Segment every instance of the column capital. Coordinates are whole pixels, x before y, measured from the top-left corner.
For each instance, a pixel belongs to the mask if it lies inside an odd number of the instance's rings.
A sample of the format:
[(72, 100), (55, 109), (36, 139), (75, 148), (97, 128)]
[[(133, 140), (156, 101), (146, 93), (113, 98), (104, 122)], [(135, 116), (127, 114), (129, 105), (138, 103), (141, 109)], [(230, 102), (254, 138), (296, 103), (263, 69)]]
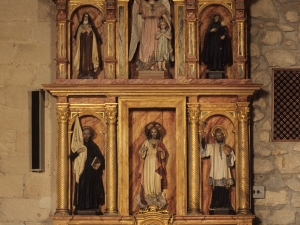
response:
[(187, 108), (188, 120), (189, 123), (195, 123), (199, 121), (199, 116), (200, 112), (199, 107), (192, 107), (194, 108), (190, 107), (192, 108)]
[(70, 114), (69, 107), (68, 109), (69, 104), (67, 103), (60, 103), (58, 104), (57, 105), (57, 119), (59, 123), (66, 123), (68, 120)]
[(117, 105), (116, 103), (112, 103), (110, 104), (106, 104), (106, 110), (107, 122), (110, 124), (115, 124), (117, 120)]
[(237, 109), (238, 120), (240, 121), (243, 120), (248, 120), (249, 116), (249, 108), (247, 107), (241, 107)]

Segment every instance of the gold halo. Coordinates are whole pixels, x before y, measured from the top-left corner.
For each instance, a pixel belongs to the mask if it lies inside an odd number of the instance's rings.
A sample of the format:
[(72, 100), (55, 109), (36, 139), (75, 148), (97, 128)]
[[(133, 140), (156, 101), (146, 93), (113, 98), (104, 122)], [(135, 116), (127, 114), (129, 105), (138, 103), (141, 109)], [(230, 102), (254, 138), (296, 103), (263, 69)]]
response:
[(216, 130), (216, 129), (220, 129), (222, 132), (224, 136), (225, 139), (227, 136), (227, 130), (223, 127), (219, 125), (217, 125), (215, 126), (211, 129), (211, 134), (214, 138), (214, 134)]
[(149, 132), (153, 127), (157, 127), (156, 128), (158, 131), (161, 139), (162, 138), (165, 136), (166, 132), (164, 128), (160, 123), (154, 121), (149, 123), (145, 126), (145, 130), (144, 131), (146, 136), (148, 137)]

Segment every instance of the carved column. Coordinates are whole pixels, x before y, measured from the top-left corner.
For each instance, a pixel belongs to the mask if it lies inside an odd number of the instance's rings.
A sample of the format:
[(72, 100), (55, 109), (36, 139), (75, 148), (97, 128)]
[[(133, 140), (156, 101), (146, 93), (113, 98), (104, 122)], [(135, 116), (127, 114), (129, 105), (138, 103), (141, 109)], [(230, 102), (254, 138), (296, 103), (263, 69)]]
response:
[(57, 188), (56, 186), (57, 194), (57, 206), (55, 214), (60, 215), (69, 215), (68, 202), (68, 195), (69, 191), (68, 182), (68, 174), (69, 176), (68, 165), (68, 124), (69, 112), (68, 103), (57, 103), (57, 111), (58, 133), (58, 138), (57, 161), (57, 182), (56, 180)]
[(117, 165), (117, 150), (116, 146), (117, 134), (116, 130), (117, 122), (117, 105), (115, 104), (110, 104), (106, 106), (107, 130), (107, 138), (106, 161), (106, 174), (107, 172), (106, 179), (106, 206), (105, 213), (108, 214), (116, 214), (117, 212), (117, 172), (118, 174)]
[(249, 165), (250, 165), (249, 160), (250, 160), (249, 153), (249, 138), (248, 129), (249, 115), (248, 117), (249, 111), (249, 102), (237, 102), (238, 124), (238, 136), (239, 144), (237, 154), (237, 176), (239, 184), (237, 187), (238, 199), (237, 214), (251, 214), (250, 209), (250, 186)]
[(188, 103), (188, 107), (187, 111), (188, 117), (188, 212), (192, 214), (196, 214), (200, 212), (200, 197), (199, 199), (200, 193), (200, 177), (199, 173), (200, 169), (199, 149), (198, 136), (198, 132), (199, 124), (198, 126), (199, 114), (199, 108), (198, 104)]

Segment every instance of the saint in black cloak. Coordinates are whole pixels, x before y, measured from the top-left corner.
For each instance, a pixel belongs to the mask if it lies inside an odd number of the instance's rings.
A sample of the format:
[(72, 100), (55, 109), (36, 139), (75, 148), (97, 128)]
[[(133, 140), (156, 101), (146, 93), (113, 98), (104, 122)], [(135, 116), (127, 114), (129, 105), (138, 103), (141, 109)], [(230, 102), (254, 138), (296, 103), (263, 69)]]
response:
[[(104, 198), (105, 200), (104, 192), (104, 188), (102, 178), (103, 171), (105, 166), (105, 161), (103, 156), (98, 146), (92, 141), (90, 136), (89, 140), (84, 140), (84, 144), (87, 148), (87, 160), (86, 158), (84, 169), (82, 173), (79, 178), (79, 183), (76, 183), (75, 188), (73, 205), (76, 207), (76, 210), (84, 210), (95, 209), (95, 211), (100, 211), (100, 206), (104, 204)], [(100, 167), (97, 169), (93, 168), (91, 164), (95, 158), (97, 157), (100, 163)], [(76, 152), (71, 152), (70, 159), (73, 161), (78, 157), (80, 153)]]
[(205, 34), (204, 42), (202, 51), (201, 55), (201, 59), (204, 64), (207, 65), (207, 70), (212, 71), (224, 71), (224, 65), (232, 65), (232, 58), (231, 41), (228, 32), (227, 28), (220, 20), (220, 13), (215, 13), (213, 17), (213, 21), (208, 27)]

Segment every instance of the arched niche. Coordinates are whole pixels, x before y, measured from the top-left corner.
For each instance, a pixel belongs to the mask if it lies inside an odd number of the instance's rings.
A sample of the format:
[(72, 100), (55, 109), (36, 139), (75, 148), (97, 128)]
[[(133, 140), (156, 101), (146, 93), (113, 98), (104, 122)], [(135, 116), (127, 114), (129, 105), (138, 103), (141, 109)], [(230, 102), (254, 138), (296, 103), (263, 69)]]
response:
[(75, 35), (78, 27), (85, 13), (88, 13), (90, 16), (101, 40), (98, 43), (99, 62), (99, 66), (95, 74), (96, 78), (104, 78), (104, 69), (103, 60), (106, 54), (104, 50), (105, 43), (107, 43), (104, 26), (105, 18), (105, 14), (102, 7), (98, 6), (88, 5), (83, 5), (76, 8), (71, 12), (70, 17), (70, 58), (71, 62), (70, 67), (70, 75), (72, 79), (77, 79), (78, 75), (74, 66), (74, 61), (77, 48), (76, 43)]
[[(91, 127), (94, 132), (93, 138), (92, 139), (98, 146), (101, 152), (105, 159), (106, 147), (106, 141), (107, 137), (106, 132), (107, 128), (105, 120), (101, 114), (97, 114), (93, 115), (85, 113), (80, 113), (79, 119), (81, 127), (82, 128), (87, 127)], [(70, 195), (69, 200), (70, 210), (72, 213), (74, 209), (73, 204), (74, 193), (75, 187), (75, 175), (73, 172), (73, 164), (70, 159), (70, 176), (69, 180), (70, 184)], [(75, 124), (75, 120), (77, 115), (74, 115), (70, 120), (68, 128), (68, 143), (69, 155), (71, 151), (71, 146), (73, 129)], [(106, 188), (106, 178), (105, 169), (102, 176), (102, 177), (104, 188), (104, 192)], [(101, 211), (104, 212), (105, 208), (105, 204), (101, 206)], [(105, 164), (107, 163), (106, 161)]]
[[(225, 143), (232, 147), (236, 153), (237, 144), (237, 140), (236, 127), (234, 118), (230, 114), (226, 113), (213, 114), (209, 114), (200, 121), (203, 125), (203, 134), (205, 134), (207, 144), (210, 144), (216, 142), (213, 136), (212, 131), (215, 126), (220, 126), (226, 129)], [(201, 170), (202, 178), (202, 208), (203, 214), (209, 214), (210, 205), (211, 201), (212, 193), (212, 188), (209, 184), (208, 181), (211, 167), (210, 158), (205, 158), (201, 160), (202, 165), (201, 166), (202, 172)], [(234, 211), (236, 210), (236, 197), (235, 190), (236, 192), (235, 185), (230, 187), (230, 199), (231, 205)], [(235, 166), (231, 170), (232, 177), (236, 182), (236, 177)]]
[[(233, 12), (231, 7), (227, 5), (217, 4), (210, 4), (200, 7), (200, 8), (198, 12), (199, 28), (199, 51), (200, 71), (199, 69), (200, 74), (199, 77), (204, 78), (206, 78), (206, 68), (205, 64), (201, 61), (201, 55), (206, 31), (209, 25), (212, 23), (213, 19), (213, 15), (218, 12), (221, 16), (220, 20), (223, 21), (228, 30), (228, 35), (230, 36), (231, 42), (231, 49), (232, 49), (234, 37), (234, 28), (233, 19), (234, 17)], [(232, 78), (233, 76), (233, 67), (232, 65), (230, 66), (226, 66), (225, 69), (225, 73), (226, 77), (224, 78)]]

